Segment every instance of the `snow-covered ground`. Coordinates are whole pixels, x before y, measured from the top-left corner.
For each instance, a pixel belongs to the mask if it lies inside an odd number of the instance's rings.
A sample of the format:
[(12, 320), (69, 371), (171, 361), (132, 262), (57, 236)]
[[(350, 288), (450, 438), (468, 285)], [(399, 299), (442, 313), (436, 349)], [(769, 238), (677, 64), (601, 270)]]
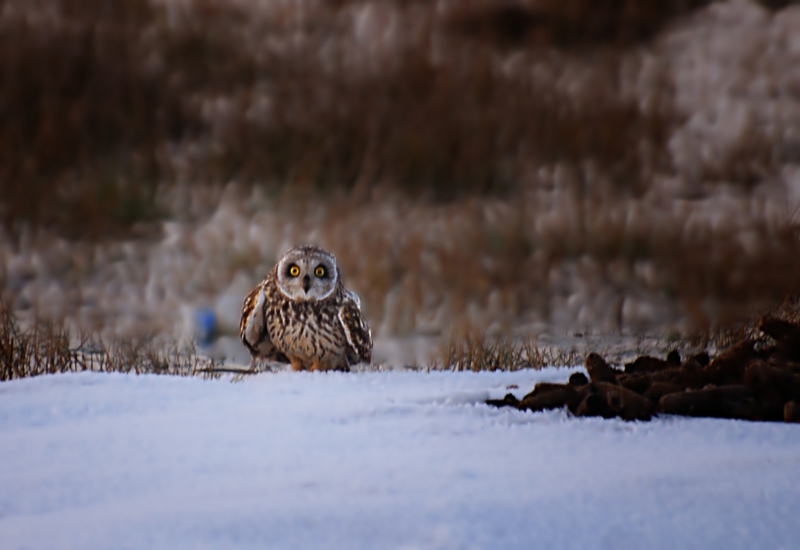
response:
[(488, 407), (482, 401), (511, 391), (522, 396), (539, 380), (563, 380), (570, 374), (565, 368), (501, 373), (404, 372), (342, 373), (265, 373), (234, 384), (227, 380), (85, 373), (48, 376), (0, 384), (0, 549), (216, 548), (489, 548), (796, 548), (800, 539), (800, 426), (707, 419), (659, 418), (649, 423), (574, 418), (561, 411), (536, 414)]

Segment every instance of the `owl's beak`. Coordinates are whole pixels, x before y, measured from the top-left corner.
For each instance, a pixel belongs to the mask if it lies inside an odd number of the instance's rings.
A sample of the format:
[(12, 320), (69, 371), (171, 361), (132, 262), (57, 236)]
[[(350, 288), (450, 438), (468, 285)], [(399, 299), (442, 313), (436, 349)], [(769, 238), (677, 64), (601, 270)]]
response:
[(310, 277), (307, 275), (305, 275), (303, 279), (303, 283), (304, 291), (307, 293), (310, 287)]

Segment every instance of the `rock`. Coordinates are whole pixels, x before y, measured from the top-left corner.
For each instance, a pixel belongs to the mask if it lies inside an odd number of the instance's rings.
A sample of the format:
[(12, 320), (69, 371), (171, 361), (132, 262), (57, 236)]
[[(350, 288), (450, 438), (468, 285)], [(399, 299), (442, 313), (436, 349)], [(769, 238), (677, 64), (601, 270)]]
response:
[(625, 374), (618, 377), (617, 382), (620, 385), (630, 390), (643, 395), (650, 387), (653, 383), (652, 376), (648, 373), (638, 373), (636, 374)]
[(581, 397), (577, 390), (573, 386), (561, 384), (541, 383), (536, 386), (532, 392), (524, 397), (519, 403), (518, 407), (522, 410), (538, 411), (566, 407), (573, 409), (580, 403)]
[(682, 367), (675, 367), (653, 372), (623, 374), (617, 377), (617, 382), (624, 387), (643, 395), (654, 383), (667, 383), (676, 386), (682, 390), (687, 388), (696, 389), (702, 388), (710, 383), (715, 383), (719, 377), (707, 372), (702, 368), (684, 363)]
[(683, 388), (677, 385), (667, 382), (655, 382), (643, 393), (643, 397), (650, 399), (653, 403), (657, 403), (665, 395), (683, 391)]
[(484, 402), (488, 405), (498, 407), (511, 406), (516, 408), (520, 402), (513, 394), (509, 393), (504, 396), (504, 399), (489, 399)]
[(589, 393), (595, 393), (599, 394), (603, 397), (610, 408), (615, 414), (625, 420), (650, 420), (655, 407), (655, 403), (645, 398), (637, 393), (618, 385), (602, 382), (600, 383), (593, 383), (589, 387), (593, 386)]
[(800, 340), (800, 327), (794, 323), (773, 317), (768, 317), (761, 318), (758, 329), (778, 342), (785, 339)]
[(784, 404), (783, 418), (785, 422), (790, 422), (795, 423), (800, 422), (800, 403), (796, 401), (790, 401)]
[(616, 384), (616, 380), (617, 374), (622, 374), (618, 370), (611, 368), (599, 354), (593, 352), (586, 356), (585, 365), (591, 382), (605, 382), (613, 384)]
[(584, 373), (580, 372), (574, 372), (569, 378), (568, 385), (578, 387), (583, 386), (589, 383), (589, 379)]
[[(744, 383), (755, 393), (760, 393), (770, 391), (774, 391), (783, 397), (789, 399), (795, 396), (800, 397), (800, 376), (794, 374), (790, 371), (778, 368), (759, 359), (754, 359), (746, 366), (743, 376)], [(797, 383), (794, 377), (798, 377)]]
[(655, 357), (647, 356), (641, 356), (636, 358), (633, 362), (625, 364), (624, 369), (624, 373), (633, 373), (654, 372), (677, 366), (679, 366), (679, 362), (677, 365)]
[(649, 372), (620, 374), (617, 378), (617, 384), (642, 395), (647, 392), (653, 384), (661, 382), (676, 386), (681, 389), (687, 389), (698, 390), (709, 385), (722, 386), (733, 384), (742, 384), (745, 368), (755, 356), (753, 342), (748, 340), (735, 345), (705, 366), (700, 366), (704, 359), (702, 355), (695, 356), (679, 367), (663, 362), (671, 368)]
[(593, 352), (586, 357), (586, 367), (591, 383), (587, 384), (575, 373), (570, 378), (570, 383), (577, 391), (579, 401), (573, 412), (579, 416), (618, 416), (627, 420), (647, 420), (656, 412), (693, 416), (796, 422), (800, 420), (800, 325), (773, 318), (764, 318), (761, 323), (762, 330), (776, 340), (776, 345), (756, 350), (754, 340), (740, 341), (711, 361), (706, 352), (696, 354), (682, 363), (680, 355), (676, 350), (670, 351), (666, 360), (642, 355), (626, 365), (623, 373), (609, 366), (601, 356)]
[(539, 395), (553, 391), (557, 391), (566, 386), (560, 383), (540, 382), (535, 385), (534, 389), (523, 397), (523, 400), (527, 398), (531, 398)]
[(757, 419), (759, 411), (749, 388), (743, 385), (731, 385), (722, 387), (710, 387), (702, 389), (668, 394), (662, 396), (658, 403), (656, 411), (670, 414), (677, 414), (687, 416), (694, 416), (722, 418)]
[(774, 351), (780, 358), (789, 361), (800, 361), (800, 326), (787, 321), (771, 317), (765, 317), (760, 322), (759, 329), (766, 334), (776, 340), (777, 344)]
[(756, 397), (757, 407), (757, 412), (753, 420), (770, 421), (781, 421), (784, 417), (784, 406), (787, 400), (774, 390), (770, 390), (760, 394)]
[(616, 416), (616, 413), (611, 409), (602, 395), (595, 393), (593, 393), (586, 396), (581, 402), (574, 412), (575, 415), (581, 417), (595, 417), (612, 418)]
[(681, 367), (687, 369), (699, 369), (706, 366), (710, 363), (710, 358), (707, 352), (702, 352), (694, 355), (681, 364)]
[(681, 366), (681, 356), (677, 350), (671, 350), (668, 354), (666, 358), (666, 362), (671, 364), (674, 366)]
[(754, 342), (750, 340), (745, 340), (736, 344), (721, 354), (707, 365), (698, 371), (699, 376), (693, 382), (694, 387), (702, 387), (709, 384), (713, 384), (718, 386), (742, 383), (745, 368), (751, 359), (755, 358)]

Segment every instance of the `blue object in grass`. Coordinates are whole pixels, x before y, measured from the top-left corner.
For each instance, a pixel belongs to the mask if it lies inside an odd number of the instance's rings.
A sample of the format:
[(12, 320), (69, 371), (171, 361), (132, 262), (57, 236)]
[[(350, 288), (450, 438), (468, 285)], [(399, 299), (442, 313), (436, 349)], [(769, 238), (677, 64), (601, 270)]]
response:
[(214, 311), (209, 308), (202, 307), (196, 309), (194, 313), (195, 327), (195, 336), (197, 344), (202, 346), (209, 345), (213, 342), (216, 331), (216, 316)]

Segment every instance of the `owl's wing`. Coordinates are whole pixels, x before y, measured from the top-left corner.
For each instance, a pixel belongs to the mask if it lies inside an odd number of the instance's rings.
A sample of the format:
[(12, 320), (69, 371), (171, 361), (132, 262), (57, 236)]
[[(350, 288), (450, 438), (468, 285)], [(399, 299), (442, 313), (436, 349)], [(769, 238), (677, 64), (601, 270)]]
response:
[(370, 330), (362, 317), (360, 307), (360, 301), (357, 295), (350, 291), (346, 291), (344, 301), (337, 315), (342, 326), (348, 343), (347, 351), (347, 360), (350, 365), (361, 363), (370, 363), (372, 354), (372, 339)]
[(244, 300), (242, 315), (240, 322), (239, 334), (243, 343), (248, 349), (253, 357), (278, 362), (288, 362), (287, 357), (276, 348), (270, 338), (265, 321), (266, 297), (262, 285), (257, 285)]

